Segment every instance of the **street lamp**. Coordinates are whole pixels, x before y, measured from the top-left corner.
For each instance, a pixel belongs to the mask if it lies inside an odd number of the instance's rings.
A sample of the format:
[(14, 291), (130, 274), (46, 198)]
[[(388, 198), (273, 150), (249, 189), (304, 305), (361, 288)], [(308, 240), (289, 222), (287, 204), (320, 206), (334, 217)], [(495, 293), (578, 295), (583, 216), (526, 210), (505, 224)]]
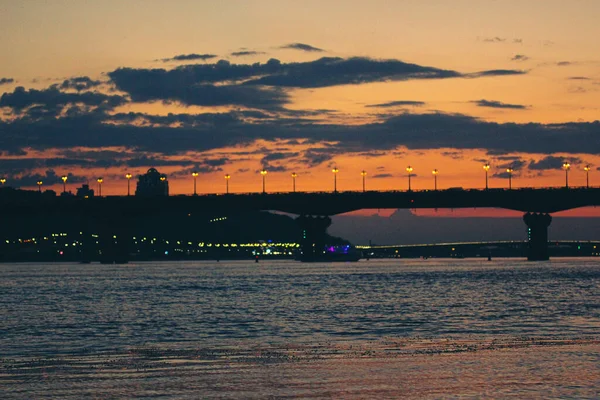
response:
[(99, 197), (102, 197), (102, 185), (103, 179), (104, 178), (100, 177), (98, 178), (97, 179), (98, 185), (98, 189)]
[(296, 192), (296, 181), (297, 173), (293, 172), (292, 172), (291, 176), (293, 181), (293, 192)]
[(408, 191), (411, 191), (411, 174), (413, 170), (413, 168), (409, 165), (406, 169), (406, 170), (408, 173)]
[(6, 182), (6, 178), (0, 178), (0, 182), (2, 185), (3, 187)]
[(490, 168), (490, 167), (489, 163), (486, 163), (483, 167), (483, 168), (485, 171), (485, 189), (488, 190), (488, 172)]
[(590, 165), (586, 165), (584, 168), (584, 169), (586, 172), (586, 188), (589, 188), (589, 172), (591, 168)]
[(512, 170), (514, 169), (509, 167), (509, 168), (506, 169), (506, 171), (508, 174), (509, 186), (509, 190), (512, 189), (512, 174), (514, 170)]
[(365, 170), (363, 170), (361, 171), (362, 181), (362, 191), (364, 192), (366, 191), (365, 182), (366, 177), (367, 173)]
[(43, 181), (39, 180), (37, 182), (39, 194), (40, 193), (42, 192), (41, 188), (43, 183)]
[(260, 173), (262, 176), (262, 192), (263, 194), (266, 193), (265, 183), (267, 172), (267, 170), (266, 169), (262, 169), (260, 172)]
[(66, 175), (63, 175), (61, 178), (61, 179), (63, 182), (63, 193), (66, 193), (66, 182), (68, 178)]
[(197, 171), (193, 171), (192, 173), (194, 185), (193, 186), (194, 190), (193, 195), (196, 196), (197, 196), (197, 189), (196, 191), (197, 185), (196, 187), (197, 181), (198, 173)]
[(336, 167), (335, 166), (332, 170), (332, 171), (334, 175), (334, 193), (337, 193), (337, 174), (339, 171), (340, 170)]
[(124, 176), (127, 178), (127, 196), (130, 196), (130, 181), (132, 177), (132, 174), (128, 173)]
[(437, 190), (437, 177), (438, 173), (439, 173), (437, 169), (433, 169), (435, 170), (432, 170), (432, 173), (434, 177), (434, 190), (438, 191)]
[(226, 194), (229, 194), (229, 180), (231, 176), (229, 175), (231, 174), (226, 174), (224, 177), (226, 181)]
[(568, 162), (564, 162), (562, 166), (565, 170), (565, 186), (568, 190), (569, 185), (568, 184), (568, 172), (570, 168), (570, 164)]

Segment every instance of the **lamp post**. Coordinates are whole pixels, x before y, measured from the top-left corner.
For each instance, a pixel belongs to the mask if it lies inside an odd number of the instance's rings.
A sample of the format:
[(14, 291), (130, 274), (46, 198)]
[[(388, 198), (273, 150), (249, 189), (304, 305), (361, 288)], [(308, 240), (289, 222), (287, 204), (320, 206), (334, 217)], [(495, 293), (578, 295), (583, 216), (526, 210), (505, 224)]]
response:
[(340, 170), (336, 167), (335, 166), (332, 170), (332, 171), (334, 175), (334, 193), (337, 193), (337, 174), (339, 171)]
[(490, 167), (489, 163), (486, 163), (483, 167), (483, 168), (485, 172), (485, 189), (488, 190), (488, 172), (490, 168)]
[(68, 178), (66, 175), (63, 175), (61, 178), (61, 179), (63, 182), (63, 193), (66, 193), (66, 182)]
[(127, 178), (127, 196), (130, 196), (130, 181), (132, 177), (132, 174), (128, 173), (124, 176)]
[(231, 174), (226, 174), (224, 177), (226, 181), (226, 194), (229, 194), (229, 180), (231, 176), (229, 175)]
[(435, 170), (432, 170), (432, 173), (434, 177), (434, 190), (437, 191), (437, 177), (438, 173), (439, 173), (437, 169), (433, 169)]
[(296, 183), (297, 173), (293, 172), (292, 172), (291, 176), (293, 181), (293, 191), (295, 194), (296, 190)]
[(568, 162), (564, 162), (562, 166), (564, 168), (565, 172), (565, 188), (569, 189), (568, 180), (568, 172), (570, 168), (570, 164)]
[(590, 189), (589, 188), (589, 172), (591, 168), (590, 165), (586, 165), (584, 168), (584, 169), (586, 172), (586, 188)]
[(366, 191), (366, 187), (365, 183), (367, 172), (364, 170), (361, 171), (362, 181), (362, 191), (364, 192)]
[(36, 182), (38, 186), (38, 190), (40, 194), (42, 192), (41, 188), (43, 183), (43, 181), (39, 180)]
[(100, 177), (98, 179), (97, 177), (98, 187), (98, 192), (99, 197), (102, 197), (102, 185), (103, 179), (104, 178)]
[(0, 182), (3, 187), (6, 182), (6, 178), (0, 178)]
[(408, 191), (411, 191), (411, 174), (413, 170), (413, 168), (409, 165), (406, 169), (406, 170), (408, 173)]
[(509, 190), (512, 189), (512, 173), (514, 170), (510, 167), (506, 169), (507, 174), (508, 172), (509, 189)]
[(265, 180), (266, 180), (267, 170), (263, 168), (260, 172), (260, 173), (262, 176), (262, 192), (263, 194), (266, 193)]
[(196, 196), (197, 196), (197, 181), (198, 173), (197, 171), (193, 171), (192, 173), (193, 179), (193, 195)]

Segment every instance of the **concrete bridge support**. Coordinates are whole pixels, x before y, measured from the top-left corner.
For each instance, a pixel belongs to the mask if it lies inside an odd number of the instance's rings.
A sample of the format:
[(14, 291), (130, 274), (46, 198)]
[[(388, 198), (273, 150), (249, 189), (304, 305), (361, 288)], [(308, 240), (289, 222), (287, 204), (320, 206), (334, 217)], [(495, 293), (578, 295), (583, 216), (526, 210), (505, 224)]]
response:
[(300, 249), (302, 253), (300, 259), (302, 261), (308, 262), (313, 261), (318, 261), (323, 258), (324, 250), (326, 243), (326, 235), (327, 229), (331, 224), (331, 218), (327, 216), (320, 216), (302, 215), (295, 219), (301, 229)]
[(552, 218), (549, 214), (541, 213), (527, 213), (522, 217), (528, 228), (528, 248), (527, 257), (529, 261), (541, 261), (549, 259), (548, 242), (548, 228), (551, 224)]

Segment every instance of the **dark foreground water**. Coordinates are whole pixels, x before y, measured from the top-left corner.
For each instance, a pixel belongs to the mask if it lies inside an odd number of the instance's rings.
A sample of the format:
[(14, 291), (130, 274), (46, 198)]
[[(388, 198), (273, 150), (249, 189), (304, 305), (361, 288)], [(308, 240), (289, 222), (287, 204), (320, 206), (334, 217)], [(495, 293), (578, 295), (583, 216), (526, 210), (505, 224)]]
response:
[(352, 263), (306, 264), (285, 261), (241, 262), (146, 263), (121, 266), (62, 264), (0, 264), (0, 398), (275, 398), (451, 398), (455, 397), (530, 398), (600, 398), (600, 259), (572, 259), (538, 263), (468, 260), (393, 260)]

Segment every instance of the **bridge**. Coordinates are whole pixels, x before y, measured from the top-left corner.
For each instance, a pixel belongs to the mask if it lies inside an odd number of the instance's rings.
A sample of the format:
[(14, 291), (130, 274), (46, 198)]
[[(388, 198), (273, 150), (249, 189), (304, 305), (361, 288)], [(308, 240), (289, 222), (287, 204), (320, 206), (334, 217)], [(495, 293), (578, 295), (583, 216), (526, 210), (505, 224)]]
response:
[(4, 188), (0, 190), (0, 209), (3, 213), (20, 214), (51, 213), (75, 213), (81, 215), (100, 215), (116, 227), (127, 215), (146, 215), (175, 210), (188, 213), (199, 209), (217, 212), (273, 210), (298, 215), (296, 219), (302, 230), (301, 246), (306, 261), (319, 259), (327, 227), (331, 224), (330, 216), (362, 209), (479, 208), (502, 208), (524, 212), (524, 221), (528, 228), (528, 260), (548, 260), (548, 239), (547, 230), (552, 220), (551, 213), (582, 207), (600, 205), (600, 187), (561, 188), (482, 189), (457, 189), (412, 191), (306, 192), (186, 195), (148, 197), (130, 196), (113, 196), (84, 198), (72, 196), (48, 196), (42, 193)]

